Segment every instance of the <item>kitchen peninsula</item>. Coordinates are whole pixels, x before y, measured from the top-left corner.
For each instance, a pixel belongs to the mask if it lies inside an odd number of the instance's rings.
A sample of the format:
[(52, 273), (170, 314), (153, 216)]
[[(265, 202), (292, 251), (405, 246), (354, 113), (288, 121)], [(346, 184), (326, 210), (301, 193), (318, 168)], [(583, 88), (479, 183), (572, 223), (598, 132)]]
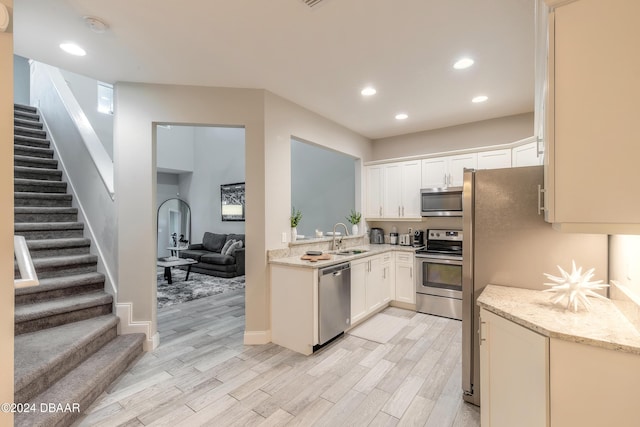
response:
[[(303, 245), (293, 244), (287, 249), (270, 251), (271, 315), (271, 328), (272, 342), (308, 356), (320, 342), (319, 329), (319, 274), (324, 268), (345, 263), (350, 263), (349, 309), (345, 319), (345, 330), (349, 329), (391, 304), (403, 308), (415, 310), (414, 257), (416, 247), (381, 244), (367, 244), (362, 236), (344, 238), (345, 247), (340, 251), (329, 251), (332, 239), (316, 239)], [(330, 259), (314, 261), (300, 259), (308, 250), (318, 250), (329, 254)]]
[(588, 311), (583, 306), (575, 313), (550, 302), (550, 295), (541, 291), (488, 285), (478, 299), (478, 304), (481, 308), (480, 352), (482, 424), (495, 426), (510, 425), (563, 425), (598, 426), (607, 425), (626, 426), (637, 425), (637, 397), (634, 392), (640, 380), (640, 334), (611, 300), (605, 301), (591, 298), (592, 305)]

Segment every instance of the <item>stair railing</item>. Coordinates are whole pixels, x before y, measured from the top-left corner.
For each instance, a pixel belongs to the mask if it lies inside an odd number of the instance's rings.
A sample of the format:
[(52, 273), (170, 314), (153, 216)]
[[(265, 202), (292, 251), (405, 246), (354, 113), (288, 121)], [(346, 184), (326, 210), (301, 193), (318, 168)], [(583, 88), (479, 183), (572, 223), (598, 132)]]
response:
[(21, 278), (19, 279), (14, 279), (14, 288), (20, 288), (38, 286), (39, 282), (30, 254), (25, 238), (22, 236), (14, 236), (14, 252)]

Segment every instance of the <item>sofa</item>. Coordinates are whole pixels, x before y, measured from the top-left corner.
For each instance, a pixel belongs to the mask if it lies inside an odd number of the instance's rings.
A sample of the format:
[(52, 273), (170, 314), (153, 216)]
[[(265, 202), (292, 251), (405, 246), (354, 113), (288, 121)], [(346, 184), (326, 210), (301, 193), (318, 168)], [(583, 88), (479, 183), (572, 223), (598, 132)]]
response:
[(186, 250), (181, 250), (179, 254), (180, 258), (189, 258), (199, 261), (191, 266), (191, 271), (226, 278), (240, 276), (245, 274), (245, 234), (221, 234), (205, 232), (201, 243), (189, 245)]

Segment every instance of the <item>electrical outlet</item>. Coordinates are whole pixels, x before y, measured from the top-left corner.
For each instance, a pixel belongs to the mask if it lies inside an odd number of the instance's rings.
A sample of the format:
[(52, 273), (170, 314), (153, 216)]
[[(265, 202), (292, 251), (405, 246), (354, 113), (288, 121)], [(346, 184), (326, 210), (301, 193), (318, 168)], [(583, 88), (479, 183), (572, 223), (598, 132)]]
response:
[(282, 232), (281, 241), (283, 243), (287, 243), (287, 234), (286, 232)]

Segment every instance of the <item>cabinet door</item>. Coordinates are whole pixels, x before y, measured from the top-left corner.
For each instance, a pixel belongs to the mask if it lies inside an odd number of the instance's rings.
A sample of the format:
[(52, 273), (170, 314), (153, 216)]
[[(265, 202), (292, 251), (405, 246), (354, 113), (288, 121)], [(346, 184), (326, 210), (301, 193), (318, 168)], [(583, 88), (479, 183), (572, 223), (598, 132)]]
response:
[(368, 257), (368, 270), (366, 278), (366, 292), (365, 296), (367, 311), (368, 314), (376, 310), (382, 306), (384, 298), (384, 283), (383, 279), (382, 256)]
[(447, 157), (441, 157), (437, 158), (422, 159), (421, 182), (421, 188), (438, 188), (447, 186), (448, 162)]
[(383, 218), (396, 218), (401, 216), (401, 163), (392, 163), (384, 166)]
[(383, 166), (380, 165), (366, 166), (366, 205), (365, 218), (380, 218), (383, 214), (382, 210), (383, 208)]
[(395, 300), (406, 303), (415, 304), (416, 291), (415, 288), (414, 260), (413, 254), (406, 252), (396, 252), (395, 265)]
[(549, 425), (549, 402), (548, 397), (549, 375), (549, 339), (532, 331), (482, 309), (480, 329), (480, 373), (481, 425), (497, 427), (526, 426), (537, 427)]
[(418, 160), (414, 161), (402, 162), (401, 173), (401, 186), (400, 190), (401, 196), (401, 217), (411, 217), (420, 218), (421, 214), (420, 209), (421, 170), (421, 161)]
[(395, 258), (393, 252), (387, 252), (382, 255), (382, 264), (383, 274), (382, 279), (384, 284), (383, 287), (384, 297), (383, 302), (386, 303), (390, 301), (395, 299), (395, 264), (394, 260)]
[(550, 54), (550, 68), (552, 79), (549, 90), (550, 98), (547, 107), (552, 123), (548, 123), (546, 152), (551, 152), (548, 167), (553, 169), (553, 181), (546, 189), (553, 203), (550, 221), (560, 223), (606, 224), (598, 230), (606, 232), (623, 224), (640, 225), (640, 199), (635, 188), (640, 179), (640, 169), (637, 165), (640, 154), (640, 145), (637, 140), (640, 91), (640, 56), (634, 53), (638, 52), (640, 2), (625, 0), (581, 0), (557, 7), (550, 23)]
[(368, 261), (364, 260), (351, 261), (351, 323), (352, 325), (364, 317), (367, 313), (366, 300), (366, 284), (368, 269)]
[(510, 149), (503, 149), (501, 150), (496, 150), (481, 152), (477, 153), (477, 169), (486, 169), (511, 168), (511, 157), (512, 157)]
[(513, 167), (520, 167), (540, 165), (542, 161), (542, 157), (538, 157), (538, 145), (535, 141), (531, 143), (512, 148), (512, 161)]
[(451, 156), (449, 162), (449, 169), (448, 186), (463, 186), (463, 173), (465, 168), (470, 168), (474, 169), (477, 168), (477, 153), (470, 153), (468, 154)]

